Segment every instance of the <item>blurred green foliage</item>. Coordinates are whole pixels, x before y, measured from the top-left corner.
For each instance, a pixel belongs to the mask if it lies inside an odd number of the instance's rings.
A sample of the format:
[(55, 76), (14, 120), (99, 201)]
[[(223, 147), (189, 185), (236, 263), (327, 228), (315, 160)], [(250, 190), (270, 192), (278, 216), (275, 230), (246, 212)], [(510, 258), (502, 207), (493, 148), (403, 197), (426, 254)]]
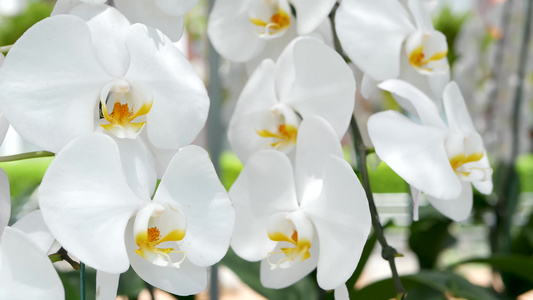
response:
[(53, 4), (46, 2), (35, 2), (29, 1), (27, 9), (23, 14), (3, 18), (0, 24), (0, 46), (14, 44), (23, 33), (37, 22), (49, 16), (53, 8)]

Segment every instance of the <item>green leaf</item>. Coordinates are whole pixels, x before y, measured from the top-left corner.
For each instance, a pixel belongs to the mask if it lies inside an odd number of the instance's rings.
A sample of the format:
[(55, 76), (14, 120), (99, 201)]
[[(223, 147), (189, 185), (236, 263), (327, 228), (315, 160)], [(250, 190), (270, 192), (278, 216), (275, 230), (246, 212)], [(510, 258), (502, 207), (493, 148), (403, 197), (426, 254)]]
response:
[(464, 264), (471, 263), (481, 263), (490, 265), (497, 270), (512, 274), (522, 278), (528, 281), (532, 284), (531, 289), (533, 289), (533, 258), (530, 256), (514, 254), (504, 255), (497, 255), (497, 254), (487, 258), (476, 258), (463, 261), (453, 265), (452, 267)]
[[(472, 284), (461, 276), (448, 271), (438, 271), (424, 270), (412, 275), (401, 276), (401, 280), (404, 287), (407, 292), (407, 299), (422, 299), (426, 300), (439, 299), (445, 300), (450, 297), (463, 298), (470, 300), (495, 300), (499, 299), (488, 289)], [(386, 279), (369, 285), (357, 291), (353, 294), (352, 299), (390, 300), (396, 296), (392, 279)]]

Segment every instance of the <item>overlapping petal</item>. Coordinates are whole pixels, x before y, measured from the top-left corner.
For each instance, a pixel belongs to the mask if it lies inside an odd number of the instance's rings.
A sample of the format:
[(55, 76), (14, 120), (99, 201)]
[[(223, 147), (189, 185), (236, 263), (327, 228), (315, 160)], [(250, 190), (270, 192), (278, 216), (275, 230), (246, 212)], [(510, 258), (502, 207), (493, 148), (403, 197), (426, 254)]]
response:
[[(9, 121), (23, 137), (41, 148), (56, 152), (73, 139), (85, 133), (95, 131), (95, 114), (100, 88), (111, 78), (100, 67), (92, 51), (92, 41), (89, 29), (83, 20), (75, 16), (61, 15), (40, 22), (25, 33), (12, 48), (0, 70), (0, 106)], [(61, 35), (55, 34), (62, 31)]]
[(308, 34), (315, 30), (319, 25), (322, 22), (327, 19), (327, 17), (331, 11), (336, 2), (335, 0), (292, 0), (291, 2), (294, 6), (297, 13), (298, 24), (297, 27), (298, 33), (301, 35)]
[[(11, 206), (10, 189), (8, 176), (2, 168), (0, 168), (0, 230), (7, 226), (10, 218), (11, 212)], [(1, 240), (1, 234), (0, 237)]]
[(468, 218), (472, 209), (473, 203), (473, 193), (471, 184), (468, 182), (462, 182), (462, 186), (461, 193), (458, 197), (451, 199), (441, 199), (428, 196), (427, 197), (428, 202), (440, 212), (447, 217), (457, 222), (463, 221)]
[(0, 246), (1, 263), (0, 270), (0, 299), (22, 300), (31, 299), (56, 300), (65, 298), (64, 290), (60, 279), (48, 256), (18, 229), (6, 227), (3, 233), (2, 242)]
[(121, 273), (127, 270), (129, 266), (129, 262), (125, 247), (124, 234), (128, 221), (139, 208), (146, 205), (146, 201), (141, 199), (134, 193), (129, 185), (120, 160), (118, 147), (111, 138), (102, 134), (90, 134), (74, 140), (58, 154), (45, 175), (40, 190), (40, 205), (44, 220), (50, 230), (63, 247), (90, 266), (108, 273)]

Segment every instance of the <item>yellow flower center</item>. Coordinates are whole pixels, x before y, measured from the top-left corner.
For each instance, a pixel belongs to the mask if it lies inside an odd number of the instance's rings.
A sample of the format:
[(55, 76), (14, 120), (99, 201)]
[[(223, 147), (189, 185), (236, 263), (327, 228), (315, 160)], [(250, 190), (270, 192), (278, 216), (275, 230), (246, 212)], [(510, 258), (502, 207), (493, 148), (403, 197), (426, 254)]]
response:
[(474, 162), (478, 161), (482, 159), (484, 155), (484, 153), (474, 153), (467, 156), (463, 153), (464, 154), (459, 154), (455, 156), (450, 159), (450, 163), (454, 171), (459, 174), (466, 176), (470, 175), (471, 171), (463, 170), (462, 166), (467, 163)]
[(430, 57), (426, 59), (424, 52), (424, 46), (420, 45), (411, 52), (408, 59), (409, 59), (409, 63), (414, 67), (418, 69), (423, 69), (427, 71), (433, 71), (433, 69), (425, 66), (431, 62), (438, 61), (446, 57), (447, 53), (447, 51), (438, 52), (434, 54)]
[(255, 25), (261, 28), (260, 35), (273, 35), (283, 30), (287, 29), (290, 25), (291, 21), (290, 19), (290, 15), (280, 7), (278, 7), (277, 12), (271, 15), (270, 19), (266, 21), (260, 18), (254, 17), (250, 17), (250, 22)]
[[(159, 248), (158, 245), (164, 242), (171, 241), (181, 241), (185, 236), (185, 230), (173, 230), (163, 237), (161, 235), (160, 230), (156, 227), (152, 227), (136, 235), (136, 244), (140, 248), (134, 251), (142, 257), (150, 261), (152, 261), (148, 258), (154, 255), (162, 255), (167, 261), (172, 262), (168, 255), (171, 253), (181, 253), (186, 254), (182, 251), (174, 251), (174, 248)], [(185, 255), (177, 264), (178, 265), (185, 259)]]
[(282, 124), (278, 128), (278, 132), (272, 132), (265, 129), (263, 130), (256, 130), (258, 135), (264, 138), (275, 138), (276, 141), (269, 144), (274, 148), (277, 149), (283, 146), (292, 145), (296, 145), (297, 135), (298, 131), (296, 127), (292, 125)]
[[(150, 110), (152, 106), (152, 101), (143, 104), (136, 112), (133, 104), (131, 108), (130, 108), (128, 103), (123, 104), (119, 102), (115, 102), (111, 113), (109, 113), (105, 102), (101, 101), (103, 117), (110, 123), (108, 124), (101, 124), (102, 127), (120, 137), (134, 137), (139, 133), (146, 122), (145, 121), (134, 123), (133, 121), (138, 117), (146, 115)], [(126, 132), (125, 136), (120, 136), (120, 132)]]
[[(272, 241), (279, 242), (288, 242), (294, 245), (294, 247), (290, 247), (280, 248), (281, 251), (277, 252), (272, 252), (268, 253), (267, 257), (267, 261), (271, 267), (271, 269), (282, 268), (286, 268), (290, 266), (287, 262), (294, 262), (292, 261), (300, 262), (305, 260), (311, 257), (309, 250), (311, 247), (311, 242), (305, 239), (298, 239), (298, 233), (295, 229), (290, 237), (289, 237), (280, 232), (269, 233), (269, 237)], [(279, 259), (276, 263), (272, 263), (268, 257), (275, 254), (284, 254), (286, 257)]]

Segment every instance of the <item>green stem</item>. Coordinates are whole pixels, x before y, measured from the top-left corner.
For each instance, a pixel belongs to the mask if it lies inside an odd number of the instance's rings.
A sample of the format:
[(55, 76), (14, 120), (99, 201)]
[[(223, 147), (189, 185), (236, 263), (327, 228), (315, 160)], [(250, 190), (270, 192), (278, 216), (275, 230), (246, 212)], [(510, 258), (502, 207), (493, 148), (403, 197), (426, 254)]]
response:
[(85, 300), (85, 289), (86, 291), (85, 282), (85, 267), (84, 263), (80, 262), (80, 267), (81, 265), (80, 272), (80, 300)]
[(46, 157), (50, 157), (54, 156), (54, 153), (46, 151), (38, 151), (34, 152), (24, 153), (20, 154), (7, 156), (0, 156), (0, 162), (8, 162), (21, 160), (28, 159)]
[(71, 265), (75, 270), (80, 270), (81, 267), (79, 263), (75, 261), (69, 256), (67, 251), (62, 247), (55, 253), (49, 255), (49, 259), (54, 263), (60, 261), (65, 261)]

